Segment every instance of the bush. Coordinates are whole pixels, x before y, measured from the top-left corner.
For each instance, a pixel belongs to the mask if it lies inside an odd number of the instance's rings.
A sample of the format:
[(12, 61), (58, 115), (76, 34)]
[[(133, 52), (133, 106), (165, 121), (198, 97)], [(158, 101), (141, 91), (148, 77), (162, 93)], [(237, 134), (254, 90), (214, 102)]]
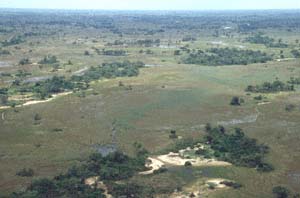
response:
[(275, 187), (274, 187), (272, 191), (276, 198), (285, 198), (289, 197), (290, 191), (286, 188), (281, 186), (277, 186)]
[(289, 112), (293, 111), (296, 107), (294, 104), (288, 104), (285, 106), (285, 110)]
[(231, 187), (235, 189), (241, 188), (243, 186), (241, 184), (231, 181), (223, 181), (219, 184), (223, 184), (229, 187)]
[(254, 99), (257, 100), (262, 100), (263, 99), (262, 95), (258, 95), (260, 96), (255, 96)]
[(37, 121), (41, 120), (42, 119), (40, 115), (37, 113), (34, 115), (34, 120)]
[(170, 133), (169, 138), (173, 139), (177, 139), (178, 137), (175, 130), (171, 130)]
[(6, 50), (4, 50), (0, 49), (0, 55), (10, 55), (11, 54), (10, 51)]
[(185, 167), (189, 167), (193, 165), (192, 164), (190, 161), (186, 161), (184, 165)]
[(240, 106), (241, 105), (240, 100), (240, 98), (236, 96), (232, 97), (230, 104), (230, 105), (235, 106)]
[(48, 55), (46, 56), (41, 60), (37, 63), (41, 64), (53, 64), (59, 62), (57, 59), (57, 57), (52, 55)]
[(24, 168), (22, 169), (16, 173), (17, 176), (26, 177), (31, 177), (35, 174), (34, 173), (33, 169), (29, 168), (29, 169)]

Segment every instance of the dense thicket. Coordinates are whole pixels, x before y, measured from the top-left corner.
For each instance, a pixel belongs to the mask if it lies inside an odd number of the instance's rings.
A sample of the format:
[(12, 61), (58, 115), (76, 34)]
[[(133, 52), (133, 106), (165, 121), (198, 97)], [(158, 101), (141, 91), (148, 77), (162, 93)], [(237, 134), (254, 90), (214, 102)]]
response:
[(272, 57), (263, 52), (259, 51), (247, 50), (240, 50), (233, 48), (213, 48), (204, 52), (200, 50), (194, 53), (190, 53), (187, 58), (184, 58), (183, 61), (184, 63), (189, 64), (212, 65), (210, 66), (229, 65), (245, 65), (253, 63), (264, 63), (268, 61), (272, 60)]
[[(290, 85), (285, 83), (278, 80), (277, 80), (273, 82), (264, 82), (263, 84), (259, 85), (248, 85), (245, 91), (249, 92), (266, 93), (271, 93), (283, 91), (295, 91), (293, 83), (292, 85)], [(291, 82), (295, 83), (297, 82), (292, 79), (291, 79), (292, 81)]]
[(288, 44), (284, 43), (281, 43), (283, 42), (279, 39), (276, 43), (275, 39), (271, 38), (267, 36), (263, 36), (262, 34), (256, 34), (253, 36), (248, 37), (244, 40), (247, 42), (249, 42), (255, 44), (262, 44), (268, 47), (279, 48), (284, 48), (288, 47)]
[(260, 171), (270, 171), (274, 169), (271, 165), (264, 162), (264, 158), (265, 154), (267, 154), (269, 150), (268, 146), (262, 144), (258, 144), (257, 140), (247, 137), (244, 133), (240, 128), (236, 128), (233, 132), (226, 132), (225, 127), (214, 127), (216, 128), (207, 127), (206, 131), (207, 131), (205, 138), (208, 143), (215, 152), (214, 156), (222, 160), (230, 162), (238, 166), (243, 166), (253, 168), (255, 168)]
[[(62, 92), (67, 91), (87, 89), (89, 87), (89, 83), (94, 80), (98, 80), (102, 78), (128, 77), (137, 76), (140, 68), (144, 67), (144, 62), (133, 62), (125, 61), (123, 62), (104, 63), (101, 65), (96, 67), (92, 67), (83, 74), (81, 75), (74, 75), (70, 78), (55, 76), (52, 78), (44, 81), (33, 83), (22, 83), (18, 80), (14, 81), (10, 89), (22, 93), (31, 92), (37, 95), (39, 98), (44, 99), (51, 96), (53, 94)], [(46, 63), (53, 63), (54, 60), (57, 61), (53, 56), (49, 56), (42, 60)], [(25, 74), (21, 71), (20, 75), (26, 76), (26, 72)], [(7, 90), (4, 94), (0, 94), (1, 95), (7, 95)]]
[(129, 193), (139, 192), (145, 188), (144, 186), (136, 186), (130, 191), (122, 186), (123, 185), (114, 184), (114, 181), (118, 181), (128, 179), (138, 172), (144, 170), (144, 166), (146, 158), (147, 152), (140, 147), (136, 157), (132, 158), (120, 152), (111, 153), (106, 156), (96, 153), (92, 154), (88, 159), (80, 165), (71, 167), (65, 174), (58, 175), (52, 179), (48, 179), (44, 178), (35, 180), (30, 184), (30, 186), (23, 191), (13, 193), (11, 197), (15, 198), (32, 197), (50, 198), (55, 197), (70, 197), (84, 198), (88, 197), (93, 198), (104, 198), (103, 189), (99, 188), (95, 188), (84, 184), (85, 179), (94, 176), (100, 176), (101, 180), (106, 183), (110, 189), (114, 189), (114, 195), (126, 195)]

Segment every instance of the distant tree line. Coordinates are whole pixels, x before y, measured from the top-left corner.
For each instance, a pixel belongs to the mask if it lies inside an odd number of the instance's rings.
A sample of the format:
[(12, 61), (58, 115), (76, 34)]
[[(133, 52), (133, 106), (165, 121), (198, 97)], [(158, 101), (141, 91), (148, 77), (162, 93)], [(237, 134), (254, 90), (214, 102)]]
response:
[(10, 55), (11, 54), (10, 51), (2, 49), (0, 49), (0, 55)]
[(291, 49), (291, 54), (296, 58), (300, 58), (300, 51), (295, 49), (293, 49), (292, 51)]
[(25, 42), (25, 40), (21, 37), (23, 36), (14, 36), (10, 38), (10, 39), (2, 41), (1, 43), (3, 47), (12, 46), (10, 45), (15, 45)]
[(277, 80), (273, 82), (264, 82), (263, 84), (259, 85), (248, 85), (245, 91), (249, 92), (264, 93), (273, 93), (283, 91), (295, 91), (293, 83), (292, 85), (290, 85), (285, 83), (278, 80)]
[[(104, 63), (96, 67), (92, 67), (88, 70), (82, 75), (74, 75), (70, 78), (55, 76), (50, 79), (44, 81), (33, 83), (24, 83), (22, 84), (20, 80), (15, 80), (12, 85), (9, 89), (15, 91), (22, 93), (26, 93), (27, 92), (36, 94), (39, 98), (44, 99), (52, 96), (52, 94), (59, 93), (66, 91), (87, 89), (89, 87), (89, 83), (94, 80), (98, 80), (102, 78), (128, 77), (137, 76), (139, 73), (139, 69), (146, 65), (142, 62), (135, 62), (126, 61), (122, 62)], [(48, 63), (52, 63), (58, 61), (52, 57), (45, 57), (42, 62)], [(3, 101), (7, 100), (8, 91), (3, 88), (1, 96), (4, 97)], [(24, 77), (28, 75), (21, 70), (17, 76)]]
[(288, 46), (288, 44), (282, 42), (281, 38), (280, 40), (279, 38), (277, 42), (274, 41), (276, 40), (267, 36), (263, 36), (263, 34), (259, 33), (252, 36), (248, 37), (244, 40), (247, 42), (249, 42), (255, 44), (262, 44), (266, 46), (266, 47), (277, 48), (287, 48)]
[(300, 77), (290, 77), (290, 80), (288, 82), (289, 84), (296, 85), (300, 85)]
[(108, 56), (125, 56), (127, 52), (124, 50), (109, 50), (103, 49), (101, 54)]
[(160, 44), (160, 39), (152, 40), (154, 39), (145, 39), (141, 40), (138, 40), (135, 42), (137, 45), (146, 47), (159, 46)]
[(213, 66), (228, 65), (245, 65), (255, 63), (264, 63), (268, 61), (272, 60), (272, 57), (263, 52), (259, 51), (247, 50), (240, 50), (233, 48), (214, 48), (210, 49), (205, 52), (201, 50), (196, 51), (198, 52), (193, 52), (188, 55), (188, 57), (183, 59), (184, 64), (190, 64), (209, 65)]

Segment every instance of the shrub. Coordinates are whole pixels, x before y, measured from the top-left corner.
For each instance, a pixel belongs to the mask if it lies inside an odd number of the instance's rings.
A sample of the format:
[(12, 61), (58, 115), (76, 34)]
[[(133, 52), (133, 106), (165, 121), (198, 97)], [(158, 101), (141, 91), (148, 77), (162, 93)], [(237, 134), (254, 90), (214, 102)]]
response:
[(171, 130), (170, 133), (169, 138), (174, 139), (176, 139), (178, 137), (176, 133), (176, 130)]
[(285, 106), (285, 110), (289, 112), (293, 111), (296, 107), (294, 104), (288, 104)]
[(31, 177), (35, 174), (34, 173), (33, 169), (29, 168), (29, 169), (24, 168), (22, 169), (16, 173), (17, 176), (26, 177)]
[(223, 181), (219, 184), (223, 184), (229, 187), (231, 187), (235, 189), (241, 188), (243, 186), (241, 184), (231, 181)]
[(42, 119), (40, 115), (37, 113), (34, 115), (34, 120), (37, 121), (41, 120)]
[(53, 64), (58, 62), (57, 57), (53, 55), (48, 55), (46, 56), (41, 60), (37, 63), (41, 64)]
[(230, 104), (230, 105), (235, 106), (240, 106), (241, 105), (240, 100), (240, 98), (236, 96), (232, 97)]
[(290, 191), (286, 188), (281, 186), (277, 186), (275, 187), (274, 187), (272, 191), (276, 198), (285, 198), (289, 197)]

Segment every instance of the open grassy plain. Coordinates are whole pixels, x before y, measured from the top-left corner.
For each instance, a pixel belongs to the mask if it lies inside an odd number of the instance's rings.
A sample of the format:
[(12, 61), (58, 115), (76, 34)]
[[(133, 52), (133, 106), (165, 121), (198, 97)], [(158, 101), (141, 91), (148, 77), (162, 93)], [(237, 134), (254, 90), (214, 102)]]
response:
[[(263, 173), (251, 168), (233, 166), (225, 167), (174, 167), (163, 173), (150, 176), (136, 176), (132, 179), (156, 188), (168, 188), (172, 193), (177, 187), (191, 192), (198, 188), (209, 178), (225, 178), (242, 184), (242, 188), (232, 189), (211, 190), (205, 196), (209, 197), (266, 198), (273, 197), (272, 188), (279, 185), (287, 187), (292, 193), (300, 192), (300, 133), (300, 88), (297, 84), (293, 92), (259, 93), (246, 94), (245, 89), (248, 85), (255, 85), (278, 80), (285, 82), (292, 77), (300, 77), (300, 59), (292, 56), (289, 50), (300, 47), (294, 41), (299, 38), (300, 30), (295, 27), (292, 32), (285, 29), (256, 29), (275, 39), (281, 38), (290, 47), (281, 49), (266, 47), (262, 45), (243, 42), (248, 33), (240, 33), (234, 28), (229, 36), (212, 37), (210, 29), (200, 31), (183, 29), (171, 30), (166, 28), (165, 32), (152, 35), (121, 33), (113, 33), (109, 30), (56, 25), (44, 26), (52, 31), (43, 30), (42, 33), (54, 31), (52, 35), (26, 37), (26, 42), (4, 48), (11, 51), (11, 55), (0, 55), (0, 62), (9, 64), (0, 68), (1, 73), (9, 73), (13, 76), (1, 76), (0, 87), (9, 87), (12, 81), (16, 79), (15, 74), (20, 70), (31, 73), (30, 78), (56, 75), (69, 77), (78, 71), (107, 62), (128, 60), (145, 62), (146, 66), (140, 69), (138, 76), (96, 80), (91, 82), (88, 89), (77, 91), (65, 96), (58, 97), (49, 102), (0, 110), (0, 195), (6, 197), (11, 192), (25, 187), (34, 179), (42, 177), (52, 177), (67, 170), (70, 166), (84, 160), (101, 145), (116, 144), (119, 150), (133, 156), (133, 144), (138, 141), (153, 155), (161, 153), (175, 141), (169, 138), (170, 130), (176, 130), (177, 134), (184, 138), (199, 138), (205, 135), (204, 124), (223, 125), (230, 130), (238, 126), (243, 129), (246, 135), (270, 147), (270, 151), (266, 157), (267, 161), (274, 166), (274, 171)], [(181, 56), (174, 56), (174, 50), (187, 46), (191, 49), (209, 49), (213, 46), (220, 48), (228, 47), (262, 51), (273, 55), (273, 61), (244, 65), (209, 66), (184, 64)], [(159, 46), (146, 47), (127, 44), (115, 46), (106, 46), (115, 40), (134, 41), (139, 39), (161, 39)], [(126, 50), (127, 56), (114, 56), (98, 55), (94, 48), (104, 49), (121, 49)], [(59, 61), (59, 68), (55, 69), (50, 65), (37, 64), (47, 54), (56, 55)], [(149, 24), (141, 19), (136, 25), (140, 28), (155, 29), (159, 26), (163, 27), (164, 22)], [(23, 168), (33, 168), (34, 177), (20, 177), (15, 173)], [(119, 19), (118, 15), (108, 16), (115, 20), (115, 27), (125, 31), (124, 19)], [(243, 98), (244, 102), (239, 106), (229, 105), (232, 96)], [(1, 33), (0, 40), (4, 40), (21, 31), (17, 27), (10, 33)], [(192, 35), (196, 41), (179, 42), (184, 35)], [(24, 65), (17, 64), (21, 58), (29, 58), (32, 63)], [(22, 29), (23, 32), (34, 31), (33, 25)], [(23, 97), (22, 95), (11, 93), (9, 98)], [(286, 110), (287, 104), (296, 106), (290, 111)], [(263, 98), (260, 102), (253, 98), (261, 94)], [(151, 53), (139, 53), (140, 50), (151, 50)], [(84, 55), (85, 50), (90, 51), (90, 55)], [(171, 197), (168, 193), (160, 197)], [(37, 113), (41, 118), (35, 119)], [(107, 17), (101, 14), (97, 17)], [(284, 58), (279, 56), (284, 53)], [(73, 64), (68, 64), (69, 59)]]

